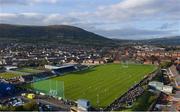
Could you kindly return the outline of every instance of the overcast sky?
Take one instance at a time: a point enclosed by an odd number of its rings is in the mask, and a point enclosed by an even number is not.
[[[0,0],[0,23],[34,25],[63,25],[61,24],[77,26],[104,36],[109,38],[130,39],[143,39],[170,36],[180,35],[180,0]]]

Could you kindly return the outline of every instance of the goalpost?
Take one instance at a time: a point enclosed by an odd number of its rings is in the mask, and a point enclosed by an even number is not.
[[[129,66],[129,61],[128,60],[124,60],[120,63],[123,63],[121,64],[123,68],[128,68]]]
[[[64,93],[64,82],[63,81],[53,80],[49,80],[49,92],[47,93],[51,96],[60,98],[58,97],[61,97],[63,100],[65,98]]]
[[[65,99],[64,90],[64,81],[60,81],[51,79],[46,79],[48,80],[44,80],[42,81],[36,82],[33,84],[32,85],[33,89],[39,92],[41,92],[47,95],[52,96],[58,98]]]

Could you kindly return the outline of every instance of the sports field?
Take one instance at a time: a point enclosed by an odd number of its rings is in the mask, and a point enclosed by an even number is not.
[[[20,68],[22,69],[7,71],[9,72],[0,73],[0,78],[8,79],[17,77],[25,75],[31,75],[31,74],[43,72],[42,70],[39,70],[31,68]]]
[[[0,73],[0,77],[6,79],[14,78],[17,77],[21,76],[21,75],[13,73],[7,72],[3,73]]]
[[[57,77],[49,80],[52,80],[49,82],[47,82],[48,80],[37,82],[31,85],[37,90],[47,91],[51,90],[52,87],[58,91],[63,91],[64,89],[64,94],[66,99],[76,100],[79,99],[85,99],[89,100],[94,107],[105,107],[112,103],[115,99],[119,97],[123,94],[131,87],[136,83],[141,80],[144,76],[153,71],[157,68],[156,67],[151,65],[142,65],[130,64],[125,66],[120,64],[106,64],[108,65],[103,65],[99,66],[83,71],[66,74],[67,75]],[[64,97],[60,93],[59,96]]]

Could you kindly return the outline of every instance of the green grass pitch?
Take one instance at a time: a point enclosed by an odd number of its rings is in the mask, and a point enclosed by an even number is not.
[[[6,79],[14,78],[17,77],[21,76],[21,75],[13,73],[7,72],[3,73],[0,73],[0,77]]]
[[[52,80],[54,80],[50,82],[56,82],[56,81],[60,82],[64,82],[64,94],[66,99],[74,100],[81,99],[85,99],[89,100],[94,107],[105,107],[112,103],[115,99],[119,97],[123,94],[131,87],[136,83],[143,79],[145,75],[149,74],[150,73],[156,69],[156,67],[152,65],[141,65],[131,64],[124,66],[120,64],[106,64],[108,65],[103,65],[92,68],[87,70],[76,72],[71,73],[51,79]],[[45,85],[45,81],[41,81],[33,84],[34,89],[43,89],[47,91],[49,89],[49,85],[47,82]]]

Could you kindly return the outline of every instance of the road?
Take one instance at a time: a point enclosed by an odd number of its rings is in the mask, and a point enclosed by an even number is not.
[[[61,112],[62,111],[70,111],[70,107],[66,105],[62,104],[58,104],[54,102],[49,101],[45,99],[36,99],[36,102],[43,104],[50,105],[56,108],[59,108]]]
[[[50,105],[55,108],[60,110],[61,111],[70,111],[70,106],[68,105],[63,104],[61,101],[55,99],[49,98],[45,98],[47,99],[35,99],[36,102],[39,103],[47,105]],[[28,99],[30,102],[30,99],[20,96],[21,99],[22,97],[22,99],[27,101]]]
[[[176,68],[173,64],[168,70],[170,74],[173,78],[174,80],[175,89],[176,87],[177,91],[174,93],[176,94],[171,95],[172,99],[171,109],[170,109],[171,111],[174,107],[176,110],[180,110],[180,75],[176,69]]]
[[[180,75],[176,69],[176,68],[173,64],[169,69],[170,75],[174,78],[175,84],[177,88],[180,87]]]

